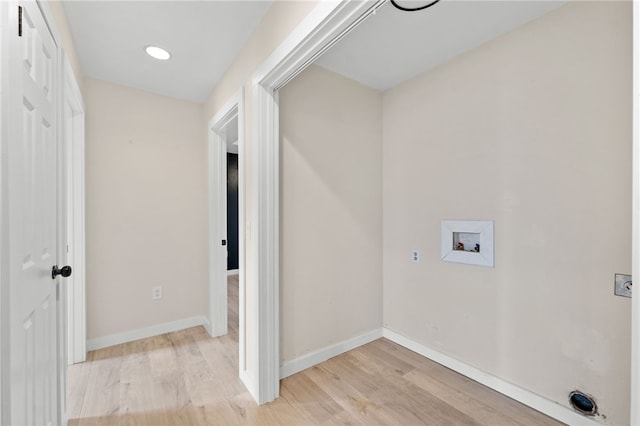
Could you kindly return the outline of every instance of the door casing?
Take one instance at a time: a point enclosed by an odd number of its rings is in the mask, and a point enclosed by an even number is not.
[[[633,194],[632,229],[632,275],[635,281],[640,275],[640,128],[640,28],[640,0],[633,0],[633,90],[632,94],[633,110],[633,153],[632,157],[633,179],[632,190]],[[631,350],[631,390],[630,394],[631,402],[630,425],[640,425],[640,293],[636,289],[636,293],[632,299]]]
[[[250,366],[252,392],[258,403],[263,404],[271,401],[279,396],[280,365],[279,351],[279,135],[278,90],[303,70],[383,4],[386,0],[362,1],[344,1],[338,2],[320,2],[252,76],[252,101],[254,110],[252,147],[253,153],[252,165],[253,187],[252,219],[253,277],[246,290],[257,296],[257,310],[247,314],[248,326],[255,327],[257,338],[255,342],[247,342],[247,352],[251,352],[256,365]]]
[[[81,92],[67,57],[63,53],[62,58],[63,89],[62,126],[62,139],[65,151],[66,165],[66,177],[64,183],[66,198],[67,218],[65,222],[66,230],[65,235],[66,245],[65,249],[68,255],[67,264],[73,264],[73,273],[67,282],[66,288],[68,344],[68,365],[86,361],[86,298],[85,243],[85,108]]]

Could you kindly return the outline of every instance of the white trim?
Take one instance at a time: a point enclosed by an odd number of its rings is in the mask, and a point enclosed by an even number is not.
[[[57,239],[57,252],[56,265],[69,265],[69,257],[66,249],[68,242],[68,232],[69,226],[68,219],[70,212],[68,203],[69,191],[67,184],[67,176],[69,172],[70,164],[67,154],[68,148],[65,138],[65,110],[66,80],[64,63],[66,56],[61,46],[56,46],[57,58],[57,66],[54,92],[56,97],[57,148],[57,219],[56,229]],[[57,390],[58,422],[65,425],[68,417],[67,408],[67,396],[68,338],[68,297],[69,291],[67,279],[56,281],[57,303],[57,323],[56,327],[58,335],[57,340]],[[41,10],[46,21],[45,12]]]
[[[211,326],[212,337],[224,335],[228,332],[227,315],[227,281],[226,277],[227,259],[227,247],[222,245],[221,241],[226,239],[226,178],[225,173],[226,167],[226,142],[223,134],[219,133],[230,120],[225,116],[235,113],[224,108],[223,114],[218,114],[209,122],[207,130],[208,134],[208,180],[209,206],[208,213],[209,235],[209,319]]]
[[[383,337],[434,361],[475,381],[513,399],[553,418],[570,425],[602,425],[592,419],[579,414],[568,408],[536,394],[463,362],[443,353],[423,345],[397,333],[389,329],[383,328]]]
[[[225,274],[227,263],[226,249],[217,250],[221,234],[226,240],[226,201],[219,198],[222,185],[226,186],[226,173],[220,173],[226,169],[226,158],[219,154],[226,149],[226,141],[220,133],[233,118],[238,117],[238,237],[239,267],[237,271],[239,278],[239,370],[240,378],[248,389],[255,389],[254,384],[248,378],[246,360],[246,331],[247,327],[246,314],[246,295],[247,291],[246,276],[246,226],[245,199],[246,195],[245,176],[245,120],[244,89],[242,86],[209,121],[207,130],[208,134],[209,160],[208,166],[209,174],[208,186],[209,190],[209,221],[210,225],[209,242],[210,255],[209,260],[209,317],[211,324],[210,334],[213,336],[227,334],[227,277],[230,271]],[[224,229],[220,229],[221,222],[218,218],[224,217]],[[223,268],[219,275],[214,265]],[[216,252],[221,258],[215,258]],[[216,175],[218,180],[213,181]]]
[[[632,241],[632,274],[634,281],[640,281],[640,156],[640,64],[640,4],[639,0],[633,0],[633,7],[633,114],[633,153],[632,157],[633,169],[633,178]],[[640,425],[640,292],[636,291],[636,295],[632,299],[632,310],[631,327],[632,331],[631,342],[631,360],[630,425]]]
[[[247,325],[246,316],[246,294],[247,290],[246,277],[246,213],[245,209],[246,203],[246,185],[245,181],[246,169],[246,149],[245,128],[246,128],[244,91],[244,87],[241,87],[237,94],[238,124],[238,138],[237,142],[238,150],[238,261],[239,271],[238,282],[239,288],[239,307],[238,311],[239,319],[239,336],[239,369],[241,373],[245,373],[247,369],[246,362],[246,329]],[[240,374],[241,380],[244,374]]]
[[[6,120],[10,118],[6,108],[7,104],[4,91],[10,86],[7,75],[7,53],[9,48],[8,35],[10,30],[8,2],[0,2],[0,53],[0,102],[0,425],[9,424],[10,418],[9,408],[10,404],[10,392],[11,372],[8,364],[9,356],[9,317],[9,306],[5,306],[8,300],[9,293],[8,254],[8,225],[7,221],[8,205],[5,198],[8,191],[5,178],[3,179],[4,170],[7,166],[5,162],[6,148]]]
[[[293,360],[283,363],[280,368],[280,380],[314,366],[337,356],[352,350],[383,337],[383,331],[381,327],[358,336],[338,343],[308,354]]]
[[[227,276],[232,276],[239,275],[239,269],[235,269],[231,270],[227,270]]]
[[[253,82],[273,91],[277,91],[341,39],[372,13],[384,4],[386,0],[359,1],[341,0],[331,0],[319,3],[290,34],[258,69],[253,76]]]
[[[253,91],[254,96],[253,103],[256,109],[254,133],[256,137],[253,143],[253,189],[254,194],[252,239],[254,258],[254,279],[249,290],[258,296],[257,315],[252,316],[252,327],[257,331],[252,347],[255,352],[257,364],[252,367],[257,373],[257,403],[262,404],[272,401],[279,396],[279,241],[279,179],[279,139],[273,135],[278,133],[277,106],[277,95],[257,84]]]
[[[84,362],[86,358],[86,302],[85,297],[86,291],[85,254],[85,108],[81,92],[70,64],[66,55],[61,55],[64,63],[63,73],[64,79],[63,109],[61,114],[64,120],[61,126],[68,161],[67,168],[68,176],[65,183],[67,197],[67,241],[68,251],[72,256],[72,261],[66,262],[73,267],[73,273],[67,291],[68,357],[68,364]],[[66,117],[66,108],[68,104],[72,110],[72,117]],[[71,120],[70,129],[66,120]],[[71,137],[66,133],[70,130]]]
[[[364,1],[352,1],[344,0],[339,2],[331,1],[319,3],[256,71],[252,77],[253,104],[255,109],[253,125],[254,139],[252,143],[254,154],[252,169],[254,196],[253,204],[252,239],[254,254],[254,279],[248,290],[257,295],[257,315],[252,316],[252,327],[256,327],[256,339],[251,346],[252,354],[257,363],[252,370],[257,372],[257,394],[253,394],[260,404],[270,402],[279,396],[280,361],[279,355],[279,156],[278,89],[285,84],[382,4],[386,0]]]
[[[87,343],[87,350],[92,351],[120,344],[160,335],[185,329],[198,326],[202,326],[206,328],[210,325],[208,320],[204,315],[195,317],[159,324],[148,327],[110,335],[88,340]]]

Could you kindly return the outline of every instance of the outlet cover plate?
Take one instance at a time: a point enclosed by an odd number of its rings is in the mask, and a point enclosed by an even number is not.
[[[162,287],[153,287],[152,290],[152,300],[158,300],[162,299]]]
[[[614,294],[618,296],[627,297],[632,298],[632,275],[621,274],[615,273],[615,283]]]

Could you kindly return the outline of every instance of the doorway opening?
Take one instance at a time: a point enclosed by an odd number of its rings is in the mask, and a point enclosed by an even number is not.
[[[244,213],[245,197],[244,167],[245,161],[244,138],[244,92],[241,88],[210,120],[208,127],[209,214],[209,333],[213,336],[226,335],[229,329],[228,322],[229,305],[228,300],[228,276],[232,275],[231,286],[237,282],[239,369],[241,379],[247,384],[244,378],[246,374],[246,327],[245,306],[246,302],[245,263],[245,217]],[[228,162],[229,158],[234,167],[233,173],[228,177]],[[233,191],[232,202],[228,202],[227,195]],[[232,190],[228,190],[229,184]]]
[[[226,158],[227,174],[226,195],[227,205],[227,274],[231,276],[239,274],[239,243],[238,214],[238,156],[238,119],[237,115],[225,128],[226,145],[227,149]]]

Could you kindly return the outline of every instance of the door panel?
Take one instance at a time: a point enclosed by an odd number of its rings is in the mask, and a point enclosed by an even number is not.
[[[34,1],[21,2],[22,10],[22,36],[15,41],[19,49],[10,61],[17,60],[20,66],[10,68],[20,73],[16,78],[21,113],[16,116],[21,123],[8,123],[17,127],[16,137],[8,141],[10,296],[11,323],[10,328],[11,399],[11,424],[38,425],[55,424],[59,422],[57,384],[58,361],[57,342],[58,321],[57,314],[57,280],[51,279],[51,271],[58,258],[57,224],[58,170],[57,108],[54,87],[56,64],[56,47],[37,5]]]

